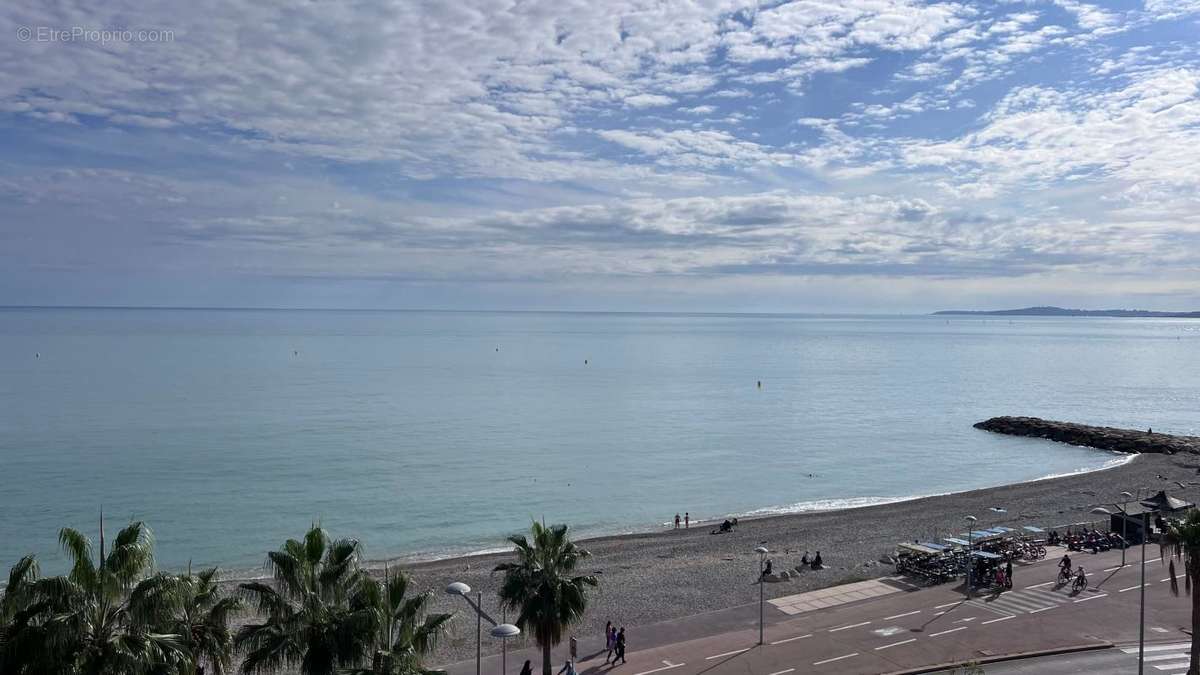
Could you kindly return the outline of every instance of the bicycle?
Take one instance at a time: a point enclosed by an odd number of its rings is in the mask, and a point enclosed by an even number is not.
[[[1072,585],[1072,591],[1076,593],[1081,592],[1086,589],[1088,583],[1087,578],[1081,567]]]

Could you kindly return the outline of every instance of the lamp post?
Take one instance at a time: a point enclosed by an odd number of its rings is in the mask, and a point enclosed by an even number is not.
[[[506,623],[502,623],[493,627],[490,632],[491,636],[502,639],[502,666],[501,675],[507,674],[507,665],[506,661],[507,651],[507,638],[514,637],[520,634],[520,629],[515,625]]]
[[[1119,494],[1125,498],[1121,507],[1121,512],[1123,516],[1122,523],[1122,567],[1126,566],[1127,530],[1127,522],[1128,518],[1127,507],[1128,502],[1135,496],[1125,490]]]
[[[754,551],[759,554],[759,572],[758,581],[760,588],[760,620],[759,624],[760,632],[758,645],[764,645],[764,587],[765,582],[764,577],[764,571],[765,556],[769,553],[769,549],[764,546],[760,545]]]
[[[1141,513],[1142,521],[1142,533],[1140,569],[1140,580],[1141,586],[1140,590],[1139,617],[1139,638],[1138,675],[1143,675],[1144,665],[1144,630],[1145,623],[1144,619],[1145,601],[1145,546],[1149,528],[1147,514],[1143,504],[1143,509]],[[1139,499],[1143,488],[1138,488]]]
[[[444,589],[447,594],[460,596],[473,608],[477,615],[477,632],[476,675],[481,675],[481,644],[482,622],[485,618],[493,627],[490,632],[492,636],[504,639],[502,662],[502,667],[506,668],[506,639],[520,634],[520,630],[517,626],[505,623],[499,624],[482,610],[482,593],[477,593],[477,600],[472,600],[470,596],[471,589],[467,584],[460,582],[453,582]]]
[[[977,522],[977,517],[969,515],[964,517],[968,524],[968,545],[967,554],[966,591],[969,600],[972,596],[972,575],[973,559],[972,550],[973,546],[972,542],[974,524]]]

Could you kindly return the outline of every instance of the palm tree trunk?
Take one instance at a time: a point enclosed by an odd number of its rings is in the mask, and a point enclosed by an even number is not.
[[[1191,617],[1192,633],[1190,661],[1187,675],[1200,675],[1200,638],[1197,634],[1197,629],[1200,625],[1200,575],[1200,551],[1188,552],[1186,563],[1191,589]]]
[[[551,645],[549,641],[547,641],[542,645],[543,655],[543,675],[552,675],[551,650]]]

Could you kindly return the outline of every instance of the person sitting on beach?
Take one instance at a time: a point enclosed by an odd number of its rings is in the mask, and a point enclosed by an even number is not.
[[[802,566],[806,566],[810,563],[808,550],[806,550],[803,555],[800,562]]]
[[[736,528],[738,524],[738,520],[737,517],[734,517],[731,522],[731,527]]]
[[[768,559],[765,564],[762,574],[764,577],[769,576],[772,574],[773,565],[772,561]]]
[[[818,570],[823,568],[823,560],[820,551],[817,551],[815,556],[812,560],[811,565],[812,570]]]

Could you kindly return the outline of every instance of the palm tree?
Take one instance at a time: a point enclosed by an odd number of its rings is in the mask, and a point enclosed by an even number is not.
[[[1195,632],[1200,625],[1200,510],[1191,510],[1184,519],[1168,521],[1161,543],[1165,560],[1168,554],[1183,561],[1185,573],[1185,586],[1191,597],[1192,629],[1192,645],[1188,675],[1200,675],[1200,640]],[[1171,592],[1178,595],[1179,591],[1176,577],[1174,559],[1170,563]]]
[[[176,578],[180,600],[175,616],[168,623],[171,632],[180,636],[183,654],[178,672],[182,675],[196,675],[204,673],[206,664],[215,675],[223,675],[231,670],[233,635],[228,623],[229,615],[242,607],[242,600],[235,596],[223,596],[220,591],[217,568],[210,568],[193,575],[189,573]]]
[[[372,581],[368,597],[378,616],[378,634],[370,668],[352,671],[352,675],[433,675],[442,671],[426,670],[423,665],[423,658],[430,653],[446,629],[446,624],[453,618],[452,614],[425,614],[433,595],[432,590],[409,595],[410,577],[401,570],[392,573],[385,567],[384,580]]]
[[[7,585],[0,597],[0,673],[11,673],[17,675],[28,673],[51,672],[54,668],[44,660],[47,656],[40,624],[38,620],[44,608],[38,597],[38,566],[35,558],[31,555],[24,557],[11,568]]]
[[[94,562],[91,542],[77,530],[66,528],[60,531],[60,542],[73,564],[67,577],[48,580],[38,588],[50,615],[42,622],[47,648],[60,654],[65,661],[62,671],[82,675],[135,675],[158,672],[177,663],[181,654],[179,636],[157,631],[166,622],[178,601],[175,582],[170,575],[153,574],[153,535],[142,522],[134,522],[118,533],[108,554],[104,552],[103,527],[101,531],[101,551]]]
[[[543,675],[552,675],[551,648],[562,641],[564,631],[582,618],[587,604],[586,587],[599,584],[594,576],[571,576],[581,559],[591,554],[576,546],[567,536],[568,527],[563,524],[549,526],[534,522],[531,528],[532,543],[523,535],[510,536],[509,541],[515,545],[516,562],[499,564],[494,570],[505,574],[499,593],[502,604],[507,608],[518,611],[517,626],[533,634],[543,653]]]
[[[325,530],[315,524],[302,540],[288,539],[279,550],[268,553],[268,567],[274,576],[274,584],[255,582],[241,584],[240,588],[260,614],[266,617],[265,623],[243,625],[235,639],[235,646],[246,654],[240,670],[245,674],[272,673],[286,667],[298,667],[302,675],[333,675],[338,669],[359,666],[375,642],[380,620],[371,598],[371,581],[359,566],[359,543],[351,539],[331,540]]]

